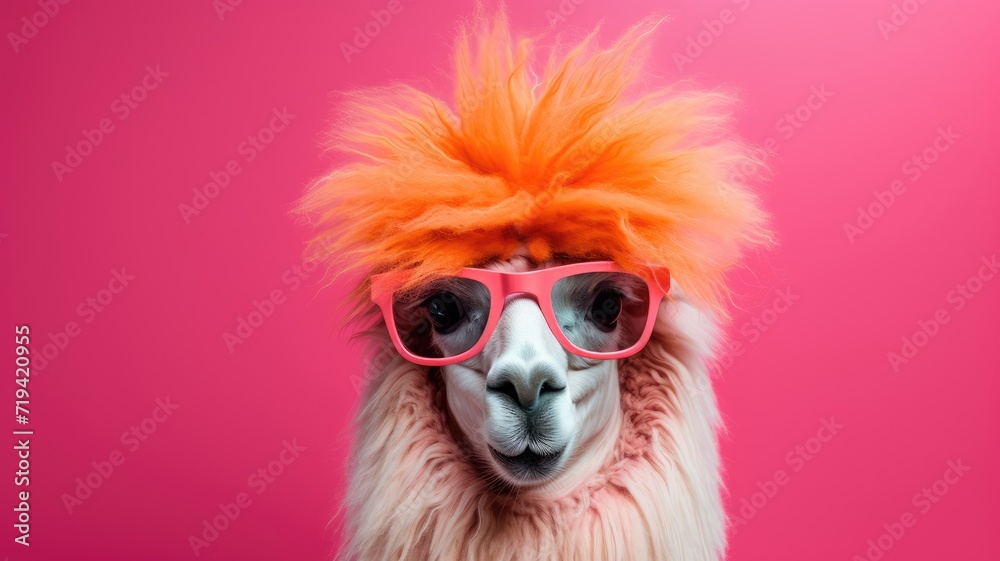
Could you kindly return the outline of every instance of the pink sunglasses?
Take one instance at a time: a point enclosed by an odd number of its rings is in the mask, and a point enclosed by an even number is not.
[[[457,275],[437,277],[414,289],[399,291],[407,279],[405,270],[372,276],[372,299],[382,310],[391,339],[399,353],[413,363],[431,366],[453,364],[469,359],[482,351],[499,322],[507,297],[513,294],[526,294],[537,302],[552,333],[569,352],[592,359],[619,359],[635,354],[647,343],[653,328],[659,304],[669,289],[669,272],[651,269],[648,276],[626,272],[610,261],[579,263],[527,272],[501,272],[476,268],[463,268]]]

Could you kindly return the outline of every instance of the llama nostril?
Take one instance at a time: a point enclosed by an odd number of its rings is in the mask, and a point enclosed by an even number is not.
[[[508,396],[515,404],[520,404],[520,400],[515,386],[510,380],[506,380],[497,385],[488,385],[487,387],[488,391]]]
[[[559,385],[553,382],[546,380],[542,385],[540,389],[540,394],[543,395],[549,393],[557,393],[565,390],[565,385]]]
[[[511,402],[527,412],[532,410],[543,400],[546,404],[556,399],[558,394],[567,388],[567,379],[553,360],[537,359],[527,364],[515,357],[505,359],[493,365],[488,372],[486,378],[487,393],[493,395],[502,404]]]
[[[533,387],[529,384],[524,385],[519,389],[516,382],[510,379],[505,379],[492,384],[487,384],[487,392],[507,396],[512,402],[526,411],[532,410],[542,397],[549,395],[556,394],[565,390],[566,386],[550,379],[545,380],[539,385]]]

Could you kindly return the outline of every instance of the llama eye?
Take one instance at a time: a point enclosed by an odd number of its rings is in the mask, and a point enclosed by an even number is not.
[[[427,311],[431,324],[437,333],[446,334],[454,330],[465,316],[465,311],[460,301],[454,293],[447,291],[441,291],[424,301],[423,306]]]
[[[616,290],[610,289],[603,289],[596,296],[591,306],[588,317],[602,331],[606,333],[615,329],[619,317],[622,309],[622,294]]]

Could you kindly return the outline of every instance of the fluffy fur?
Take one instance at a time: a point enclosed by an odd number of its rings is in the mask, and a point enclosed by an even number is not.
[[[613,456],[584,484],[565,494],[513,493],[494,485],[450,428],[443,386],[434,372],[396,357],[375,376],[359,415],[357,439],[347,505],[350,515],[343,558],[371,559],[528,560],[613,559],[697,561],[716,561],[725,547],[724,522],[719,493],[719,470],[714,432],[719,420],[703,358],[708,351],[711,323],[681,297],[662,306],[655,333],[642,353],[619,363],[622,398],[621,427]]]
[[[723,271],[737,260],[743,248],[768,241],[765,216],[745,182],[761,171],[758,153],[728,136],[730,97],[722,92],[689,91],[677,84],[641,92],[640,71],[654,20],[636,25],[608,50],[595,47],[593,34],[563,55],[557,48],[539,65],[534,41],[512,41],[504,15],[461,32],[455,51],[455,99],[449,103],[405,84],[348,93],[335,145],[351,159],[313,186],[298,208],[316,227],[311,254],[330,257],[340,270],[360,269],[364,280],[354,289],[350,318],[369,317],[391,359],[373,377],[360,410],[347,500],[348,522],[343,557],[366,559],[657,559],[699,561],[717,559],[725,544],[715,432],[719,419],[704,362],[710,355],[711,316],[723,313]],[[592,465],[594,475],[574,488],[556,494],[503,488],[468,449],[450,417],[440,370],[413,365],[393,353],[369,297],[371,273],[411,270],[413,285],[437,274],[503,261],[524,248],[533,262],[611,259],[628,270],[664,266],[692,300],[674,293],[662,306],[654,335],[642,352],[615,365],[621,389],[621,413],[608,426],[619,435],[610,458],[577,458]]]
[[[462,29],[455,53],[456,87],[454,105],[405,84],[348,93],[334,142],[354,159],[315,184],[301,203],[300,211],[314,220],[313,254],[342,256],[342,269],[356,268],[373,273],[410,268],[414,285],[431,275],[508,258],[517,248],[525,245],[536,263],[552,257],[613,260],[626,269],[638,270],[647,265],[665,267],[694,298],[717,306],[724,295],[722,272],[737,259],[743,246],[768,240],[762,211],[744,183],[761,169],[755,152],[726,135],[731,97],[719,92],[692,92],[675,86],[637,93],[643,55],[656,22],[650,20],[630,29],[610,50],[595,49],[592,34],[561,58],[553,52],[542,69],[536,67],[533,44],[526,39],[514,45],[502,14],[491,25],[481,24],[477,32]],[[356,289],[353,315],[371,310],[367,280]]]

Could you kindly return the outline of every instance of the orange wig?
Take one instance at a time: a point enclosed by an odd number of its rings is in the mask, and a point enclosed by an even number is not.
[[[543,65],[536,63],[535,41],[512,41],[503,13],[488,22],[462,29],[455,49],[456,94],[452,104],[406,84],[349,92],[336,147],[350,154],[351,160],[316,183],[301,202],[298,210],[311,218],[317,232],[310,251],[369,274],[408,269],[412,284],[431,276],[507,258],[524,246],[534,261],[611,259],[627,269],[665,267],[690,296],[721,310],[724,270],[736,261],[744,248],[769,241],[765,216],[747,183],[762,171],[760,153],[729,135],[731,95],[686,89],[679,84],[640,92],[642,59],[657,21],[649,20],[629,29],[615,45],[605,51],[595,47],[594,32],[561,57],[554,48]],[[354,315],[371,309],[367,296],[370,283],[366,280],[354,291]]]

